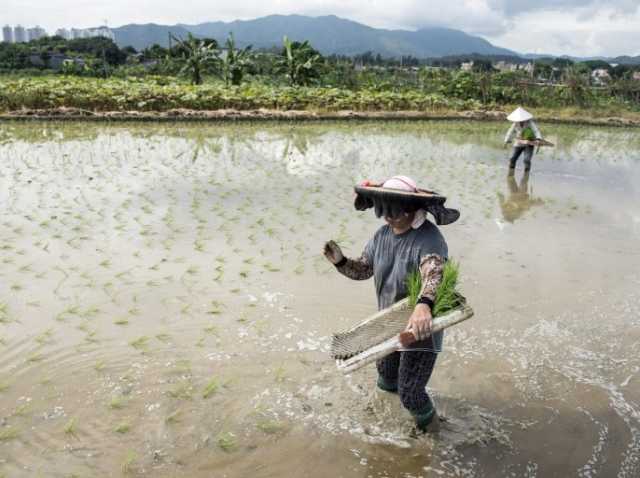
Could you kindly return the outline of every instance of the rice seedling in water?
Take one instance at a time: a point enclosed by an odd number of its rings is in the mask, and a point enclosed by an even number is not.
[[[278,268],[273,265],[269,262],[263,264],[263,268],[269,272],[276,272],[280,271],[280,268]]]
[[[37,353],[35,354],[33,354],[27,358],[27,361],[32,363],[37,362],[43,361],[45,357],[43,354]]]
[[[275,381],[280,383],[285,381],[286,379],[286,371],[284,367],[285,366],[279,366],[274,370]]]
[[[134,470],[132,469],[134,464],[137,459],[137,455],[132,451],[128,451],[121,465],[121,470],[123,474],[128,474],[130,473]]]
[[[167,392],[173,398],[184,400],[191,400],[193,396],[193,386],[189,383],[182,383]]]
[[[214,335],[218,336],[219,332],[219,330],[217,326],[213,325],[206,326],[203,330],[205,333]]]
[[[259,430],[266,434],[277,434],[285,429],[285,425],[281,422],[271,419],[262,418],[257,421],[256,425]]]
[[[217,392],[220,386],[219,380],[216,378],[214,378],[208,382],[203,391],[203,395],[201,396],[205,399],[209,398]]]
[[[124,326],[129,324],[129,320],[125,319],[119,319],[115,321],[114,322],[115,325]]]
[[[64,433],[71,436],[76,437],[77,432],[75,418],[71,418],[67,423],[64,428]]]
[[[0,393],[4,392],[4,391],[8,390],[9,386],[8,384],[1,382],[0,383]]]
[[[126,400],[122,397],[112,397],[108,405],[110,409],[122,409],[126,404]]]
[[[100,341],[96,336],[97,332],[95,331],[90,331],[92,332],[88,332],[84,339],[85,342],[93,344],[95,343],[99,343]]]
[[[142,336],[128,343],[131,345],[131,346],[138,350],[147,351],[148,349],[148,345],[149,337],[145,336]]]
[[[25,416],[28,410],[30,405],[27,403],[17,406],[12,415],[15,416]]]
[[[221,309],[225,306],[221,302],[214,300],[212,301],[211,302],[211,307],[207,312],[207,314],[213,315],[217,315],[221,314],[222,310]]]
[[[0,302],[0,323],[6,323],[10,322],[8,310],[8,307],[6,303]]]
[[[176,410],[176,411],[172,413],[165,418],[165,423],[167,424],[171,424],[178,423],[180,420],[181,411],[180,410]]]
[[[5,428],[0,428],[0,442],[13,440],[19,437],[19,432],[13,427],[7,427]]]
[[[219,435],[217,439],[217,443],[220,449],[226,452],[232,451],[236,446],[235,435],[230,432],[224,432]]]
[[[155,336],[157,340],[162,341],[160,342],[167,343],[171,338],[171,336],[169,334],[161,333]]]
[[[114,429],[115,432],[122,434],[129,432],[131,427],[129,423],[125,422],[121,422],[121,423],[117,425]]]

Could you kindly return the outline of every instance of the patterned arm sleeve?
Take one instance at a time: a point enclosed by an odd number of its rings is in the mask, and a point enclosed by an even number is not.
[[[336,264],[336,268],[340,273],[353,280],[366,280],[373,276],[373,267],[366,259],[364,255],[357,259],[349,259],[345,257],[340,263]]]
[[[432,307],[436,297],[436,290],[443,277],[443,272],[445,261],[443,257],[437,254],[429,254],[421,258],[420,265],[420,271],[422,278],[422,289],[420,293],[420,299],[424,299],[424,303],[428,303]]]

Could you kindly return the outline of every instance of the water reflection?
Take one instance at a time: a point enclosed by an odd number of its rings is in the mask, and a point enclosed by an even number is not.
[[[522,176],[519,183],[516,180],[515,173],[511,170],[507,176],[508,197],[500,192],[497,193],[500,207],[504,220],[513,223],[524,215],[528,211],[535,206],[544,204],[543,199],[532,196],[533,189],[530,183],[530,172],[525,171]]]

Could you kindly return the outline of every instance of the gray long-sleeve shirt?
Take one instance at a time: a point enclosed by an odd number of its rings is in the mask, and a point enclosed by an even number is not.
[[[338,269],[344,275],[357,280],[367,279],[373,275],[374,279],[379,311],[406,297],[408,292],[406,281],[409,274],[419,270],[423,278],[423,289],[420,294],[433,300],[435,296],[435,290],[442,277],[442,268],[448,256],[448,247],[438,227],[429,221],[425,221],[418,229],[411,229],[402,234],[394,234],[391,227],[387,225],[381,227],[367,244],[361,258],[355,260],[351,259]],[[443,331],[433,334],[433,345],[421,343],[423,347],[432,347],[437,352],[442,349]]]
[[[510,128],[505,136],[504,143],[508,143],[515,140],[521,139],[521,135],[523,130],[530,126],[533,131],[536,139],[542,139],[541,133],[534,120],[529,120],[525,122],[522,128],[519,123],[514,122]]]

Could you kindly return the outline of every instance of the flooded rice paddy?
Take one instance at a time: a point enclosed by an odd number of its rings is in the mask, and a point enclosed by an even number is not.
[[[508,177],[502,139],[507,124],[425,123],[229,124],[0,124],[0,477],[143,476],[250,477],[639,477],[640,473],[640,139],[637,130],[543,126],[543,133],[559,146],[536,154],[531,175],[524,177],[521,162],[514,178]],[[394,395],[376,391],[374,366],[342,377],[327,355],[331,332],[347,327],[375,310],[373,282],[354,282],[338,275],[319,253],[325,240],[336,239],[350,256],[357,256],[380,223],[372,214],[353,211],[352,185],[362,178],[380,179],[403,173],[442,193],[463,213],[460,222],[443,228],[452,255],[462,263],[462,289],[477,313],[473,319],[450,330],[429,387],[445,420],[439,435],[412,438],[411,421]]]

